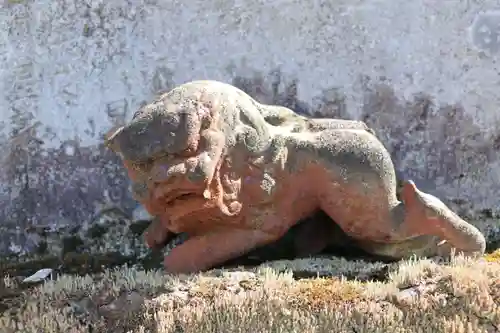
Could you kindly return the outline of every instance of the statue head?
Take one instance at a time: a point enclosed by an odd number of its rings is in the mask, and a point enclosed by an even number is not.
[[[269,127],[260,111],[261,105],[244,92],[233,86],[215,81],[193,81],[174,88],[138,110],[131,121],[126,125],[113,130],[107,135],[106,143],[109,148],[120,155],[132,181],[134,197],[146,206],[150,213],[157,215],[167,211],[172,220],[209,208],[216,207],[226,215],[233,215],[238,213],[241,207],[238,197],[248,160],[259,158],[272,142]]]

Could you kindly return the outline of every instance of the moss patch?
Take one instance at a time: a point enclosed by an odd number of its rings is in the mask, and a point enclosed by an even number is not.
[[[485,259],[490,262],[496,262],[500,263],[500,249],[498,249],[494,251],[486,255],[485,254]]]
[[[319,310],[328,307],[334,307],[346,302],[360,301],[366,298],[363,295],[363,288],[361,283],[353,281],[343,281],[337,278],[316,278],[318,279],[304,280],[300,280],[291,290],[289,296],[289,301],[295,306],[300,309],[304,309]]]
[[[57,332],[121,331],[170,333],[181,332],[318,332],[366,332],[411,333],[423,330],[431,332],[497,332],[500,327],[500,265],[482,260],[456,258],[448,263],[439,264],[430,260],[404,261],[390,270],[387,282],[347,281],[341,277],[294,280],[290,273],[280,273],[273,269],[263,266],[253,269],[217,270],[195,275],[170,276],[156,271],[147,272],[124,267],[116,270],[106,270],[92,277],[62,276],[57,280],[35,288],[18,300],[15,308],[0,314],[0,328],[7,333],[20,331],[17,323],[30,323],[25,332]],[[143,298],[143,305],[132,311],[128,303],[119,303],[123,296],[135,294]],[[351,271],[354,267],[348,262],[333,259],[330,266],[337,272]],[[292,261],[288,264],[289,271],[303,269],[306,264],[303,260],[298,262]],[[112,317],[99,310],[111,304],[119,306]],[[317,262],[311,260],[309,267],[311,271],[317,268]],[[363,269],[360,261],[355,269]]]

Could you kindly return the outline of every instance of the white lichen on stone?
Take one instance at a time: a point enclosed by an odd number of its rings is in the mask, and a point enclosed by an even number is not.
[[[487,52],[492,55],[497,54],[500,50],[500,10],[491,10],[478,13],[469,29],[470,37],[473,45],[480,50]]]

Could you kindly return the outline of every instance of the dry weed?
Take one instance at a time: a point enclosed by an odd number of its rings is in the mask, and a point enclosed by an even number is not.
[[[62,277],[57,281],[49,282],[26,295],[25,301],[19,309],[4,312],[0,320],[0,332],[148,332],[169,333],[186,332],[228,332],[396,332],[400,333],[419,332],[472,332],[491,333],[500,331],[500,265],[490,258],[475,260],[458,257],[446,264],[438,264],[430,260],[409,260],[390,271],[386,282],[347,280],[341,277],[294,280],[290,271],[298,270],[293,261],[287,262],[288,267],[278,264],[281,269],[288,268],[288,272],[278,273],[271,263],[250,271],[231,271],[217,270],[194,276],[169,277],[158,272],[143,272],[125,268],[94,277]],[[312,260],[309,268],[304,260],[296,262],[301,270],[318,270],[318,261]],[[138,299],[142,296],[134,311],[127,311],[128,303],[118,303],[119,300]],[[119,305],[118,316],[110,318],[103,308],[115,308]],[[344,272],[354,267],[348,268],[337,267],[336,271]],[[338,259],[331,259],[330,265],[340,264]],[[123,297],[125,292],[134,293],[134,297]],[[328,266],[328,260],[323,259],[323,268]],[[367,268],[358,263],[360,271]]]

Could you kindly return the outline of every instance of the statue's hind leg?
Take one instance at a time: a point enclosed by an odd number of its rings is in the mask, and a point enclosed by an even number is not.
[[[481,254],[485,252],[486,243],[484,235],[474,226],[464,220],[454,212],[435,196],[426,193],[419,190],[412,181],[406,181],[403,187],[402,198],[405,206],[406,214],[403,227],[410,233],[437,236],[442,240],[435,245],[436,255],[449,254],[453,249],[466,255]]]

